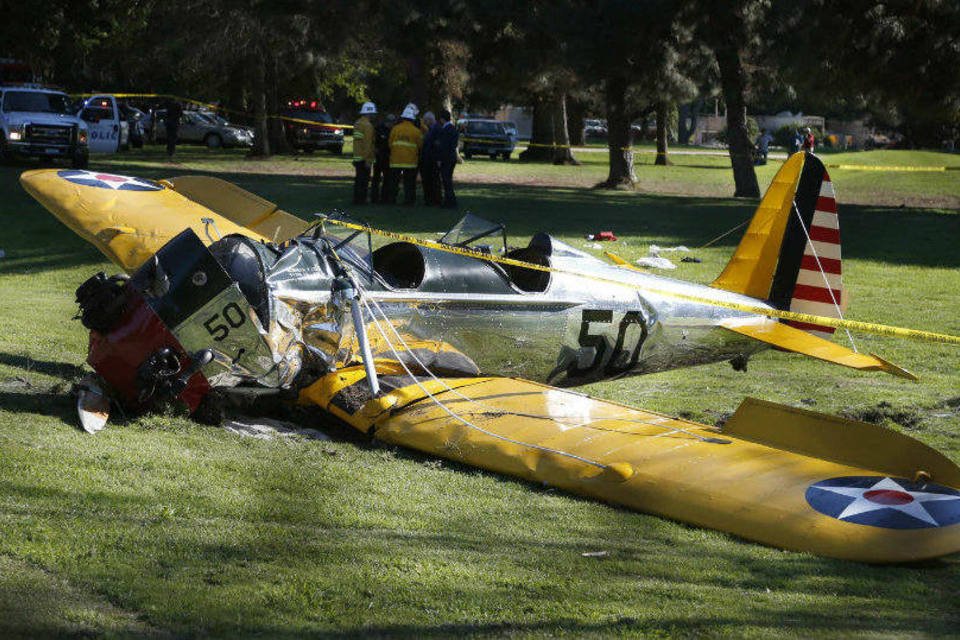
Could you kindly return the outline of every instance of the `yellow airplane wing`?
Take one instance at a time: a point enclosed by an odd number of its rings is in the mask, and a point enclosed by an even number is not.
[[[865,562],[907,562],[960,551],[960,472],[950,460],[914,439],[880,427],[755,400],[746,400],[722,430],[522,380],[501,378],[410,379],[399,366],[380,360],[384,393],[371,399],[361,366],[327,375],[301,392],[301,402],[317,406],[356,428],[383,441],[639,510],[723,531],[774,546]]]
[[[207,245],[225,234],[241,234],[261,241],[286,240],[306,228],[306,223],[235,186],[218,197],[216,191],[228,183],[211,178],[188,177],[159,182],[91,171],[46,169],[22,173],[20,180],[24,188],[57,218],[81,237],[94,245],[112,261],[128,272],[133,272],[171,239],[186,228],[191,228]]]

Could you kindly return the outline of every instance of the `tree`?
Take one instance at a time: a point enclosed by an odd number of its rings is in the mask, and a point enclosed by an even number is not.
[[[711,49],[717,62],[723,94],[727,109],[727,138],[735,185],[734,197],[760,197],[760,191],[753,163],[753,142],[747,133],[747,98],[750,87],[750,78],[745,60],[757,49],[759,33],[763,31],[769,8],[767,0],[701,0],[690,4],[691,20],[696,26],[698,38]]]
[[[576,47],[575,58],[581,75],[595,80],[603,87],[608,133],[609,174],[599,186],[608,188],[633,187],[637,179],[633,171],[633,153],[631,149],[631,123],[643,111],[650,109],[668,89],[660,90],[671,69],[671,44],[676,36],[679,3],[662,0],[633,1],[625,0],[606,0],[597,2],[576,2],[577,14],[567,18],[564,38]]]
[[[568,106],[568,96],[582,84],[570,64],[569,50],[561,33],[570,15],[569,2],[519,1],[495,2],[491,0],[474,0],[475,29],[470,40],[474,53],[471,74],[475,82],[470,95],[471,103],[489,107],[496,107],[506,103],[522,104],[532,107],[532,127],[530,145],[520,156],[521,160],[553,162],[559,164],[579,164],[571,152]]]
[[[884,3],[865,0],[838,3],[810,0],[791,2],[776,0],[773,11],[776,38],[780,43],[778,62],[783,67],[785,81],[803,105],[845,115],[870,115],[896,126],[911,145],[940,146],[942,139],[960,136],[960,3],[934,0]],[[784,50],[805,51],[806,55],[785,55]]]

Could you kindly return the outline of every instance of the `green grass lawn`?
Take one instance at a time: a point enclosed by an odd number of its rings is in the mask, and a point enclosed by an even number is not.
[[[330,433],[331,441],[244,438],[173,415],[155,415],[113,425],[93,438],[77,430],[69,387],[83,372],[87,335],[74,315],[73,289],[96,270],[114,270],[99,253],[64,228],[21,190],[15,179],[24,167],[0,167],[0,345],[0,637],[449,637],[453,636],[570,637],[955,637],[960,624],[960,556],[914,566],[872,567],[777,550],[374,443],[306,414],[302,421]],[[732,180],[725,158],[676,155],[673,168],[638,165],[641,193],[586,190],[605,175],[605,154],[585,154],[582,167],[558,167],[474,160],[457,169],[462,209],[505,223],[516,242],[541,228],[595,254],[583,234],[609,228],[622,238],[607,248],[634,260],[651,245],[688,245],[703,263],[682,265],[669,275],[700,282],[711,281],[729,258],[739,233],[703,249],[702,244],[749,218],[756,203],[730,199]],[[960,348],[858,335],[857,344],[919,374],[918,385],[877,374],[861,374],[774,351],[752,358],[747,374],[716,365],[587,386],[589,394],[712,423],[735,408],[744,395],[872,419],[915,436],[960,462]],[[960,188],[955,172],[920,174],[832,171],[841,204],[845,282],[851,293],[850,318],[959,334]],[[380,227],[432,237],[457,220],[455,212],[418,208],[350,208],[349,159],[324,155],[248,161],[238,152],[183,148],[177,164],[168,164],[157,149],[95,161],[95,168],[155,178],[194,172],[216,173],[305,217],[316,211],[346,210]],[[878,164],[960,163],[960,157],[920,152],[872,152],[829,157],[829,163]],[[766,184],[775,170],[774,162],[758,174]],[[589,551],[608,551],[606,558],[583,557]],[[939,209],[911,207],[928,200]]]

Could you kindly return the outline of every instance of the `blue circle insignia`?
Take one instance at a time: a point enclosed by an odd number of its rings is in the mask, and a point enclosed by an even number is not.
[[[122,176],[83,170],[62,170],[57,172],[57,176],[75,184],[113,190],[134,191],[157,191],[163,189],[163,186],[153,181],[141,178]]]
[[[876,527],[896,529],[915,529],[944,527],[960,522],[960,491],[939,484],[910,481],[902,478],[879,476],[845,476],[817,482],[807,489],[805,496],[811,507],[822,514],[847,522]]]

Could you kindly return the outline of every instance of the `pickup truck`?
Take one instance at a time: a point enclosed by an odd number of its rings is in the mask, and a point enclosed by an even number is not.
[[[288,142],[293,149],[311,153],[316,150],[327,150],[337,155],[341,154],[344,146],[344,135],[343,128],[335,124],[332,118],[316,100],[308,104],[305,100],[288,102],[288,107],[280,113],[285,119],[283,123]]]
[[[89,132],[86,123],[76,115],[71,99],[63,92],[34,85],[0,85],[0,163],[19,157],[26,157],[68,160],[74,168],[84,168],[88,165],[89,149],[88,142]]]
[[[506,129],[503,122],[490,119],[465,119],[459,121],[461,153],[465,159],[469,159],[474,155],[487,155],[492,159],[500,157],[508,161],[515,148],[517,138],[509,134]]]

